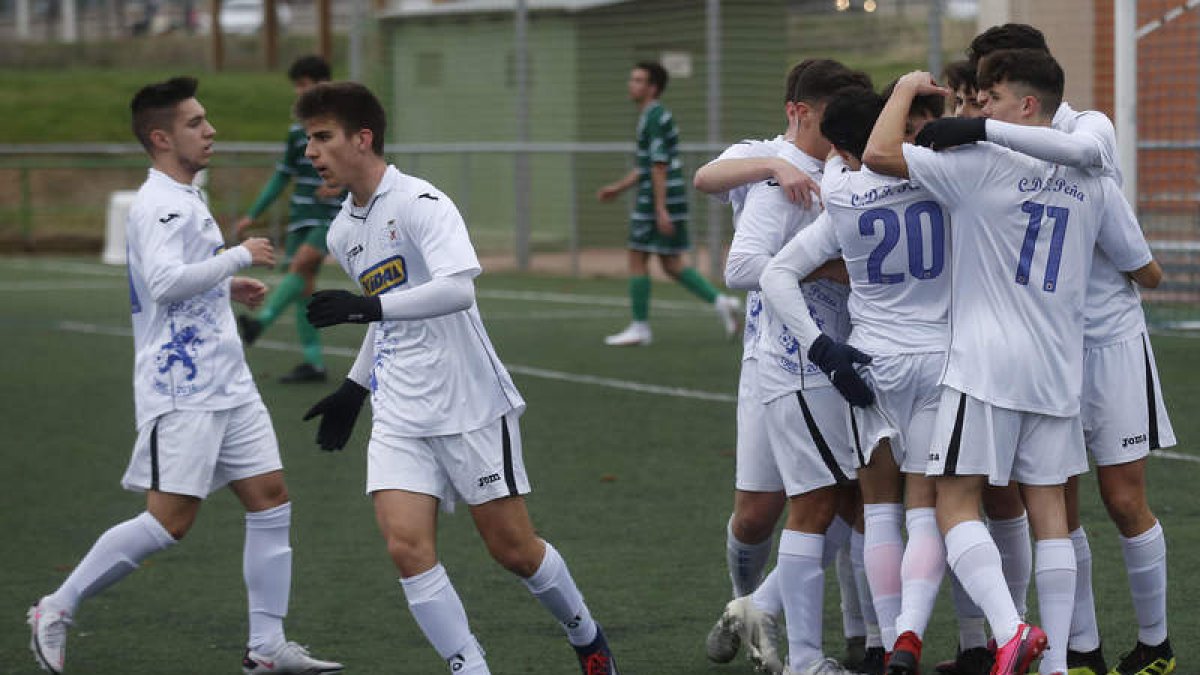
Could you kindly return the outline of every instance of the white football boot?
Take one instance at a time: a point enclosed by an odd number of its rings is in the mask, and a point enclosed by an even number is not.
[[[244,675],[286,674],[291,675],[317,675],[342,672],[343,665],[336,662],[319,660],[309,655],[307,648],[289,640],[283,647],[273,654],[267,654],[247,649],[243,658],[242,667]]]
[[[629,326],[619,333],[605,337],[605,344],[611,346],[645,346],[651,344],[652,340],[652,334],[648,323],[641,321],[633,321]]]
[[[41,668],[57,675],[63,672],[65,661],[65,651],[68,627],[73,623],[70,612],[52,607],[43,599],[30,608],[27,614],[27,621],[31,628],[30,648]]]

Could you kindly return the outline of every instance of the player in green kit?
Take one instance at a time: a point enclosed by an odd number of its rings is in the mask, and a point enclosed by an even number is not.
[[[323,382],[326,378],[319,332],[307,320],[305,314],[308,299],[314,291],[315,280],[327,251],[326,240],[329,225],[340,209],[344,194],[340,189],[325,187],[305,155],[307,137],[302,126],[293,123],[289,129],[285,149],[274,174],[247,213],[235,225],[239,238],[280,194],[292,179],[295,183],[289,202],[288,229],[285,246],[288,272],[256,314],[239,316],[239,324],[245,344],[249,347],[293,302],[298,335],[303,349],[304,361],[280,379],[283,383]],[[331,79],[331,66],[321,57],[313,55],[298,58],[289,69],[288,76],[299,96],[316,84]]]
[[[686,188],[678,152],[678,131],[671,113],[658,100],[667,85],[668,73],[659,63],[641,62],[632,69],[628,83],[629,97],[641,110],[637,126],[637,165],[621,179],[600,189],[596,195],[602,201],[610,201],[629,188],[637,187],[636,199],[630,218],[630,230],[628,239],[632,322],[623,332],[606,337],[606,344],[614,346],[649,345],[652,337],[648,321],[651,284],[648,269],[650,255],[658,255],[664,272],[715,309],[727,336],[732,339],[738,332],[740,305],[735,298],[721,294],[693,268],[685,266],[682,255],[690,246],[686,225],[688,208]]]

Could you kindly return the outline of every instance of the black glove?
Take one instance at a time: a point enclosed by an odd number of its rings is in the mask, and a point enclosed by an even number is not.
[[[940,150],[961,145],[983,141],[987,138],[985,118],[968,118],[948,117],[934,120],[927,123],[917,135],[915,141],[917,145],[928,147],[935,150]]]
[[[874,402],[874,393],[855,369],[855,364],[870,364],[871,357],[846,344],[835,341],[826,335],[822,335],[813,342],[808,351],[808,358],[826,374],[839,392],[853,406],[866,407]]]
[[[319,446],[326,451],[341,450],[348,441],[359,413],[369,391],[350,379],[346,379],[336,391],[317,402],[303,417],[304,422],[321,415],[316,439]]]
[[[379,321],[382,316],[381,300],[377,297],[366,297],[343,290],[325,290],[314,293],[308,305],[306,315],[309,322],[315,327],[322,328],[344,323],[368,323]]]

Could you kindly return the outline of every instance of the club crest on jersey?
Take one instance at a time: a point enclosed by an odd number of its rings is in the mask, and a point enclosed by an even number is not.
[[[358,280],[361,287],[367,296],[377,296],[391,289],[407,283],[406,265],[403,256],[394,256],[378,263],[360,274]]]

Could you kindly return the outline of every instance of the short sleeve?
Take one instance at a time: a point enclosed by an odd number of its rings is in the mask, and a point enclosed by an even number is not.
[[[413,210],[415,242],[419,248],[432,277],[443,277],[470,271],[472,277],[477,276],[482,270],[467,231],[465,222],[450,198],[439,192],[427,192],[414,199]]]
[[[1100,209],[1101,220],[1097,238],[1097,245],[1120,271],[1127,272],[1134,271],[1150,263],[1153,259],[1148,243],[1132,209],[1113,180],[1109,178],[1102,178],[1104,202]]]
[[[647,137],[649,158],[652,163],[668,163],[672,160],[666,143],[674,123],[670,111],[660,109],[658,114],[648,116],[645,131]]]

